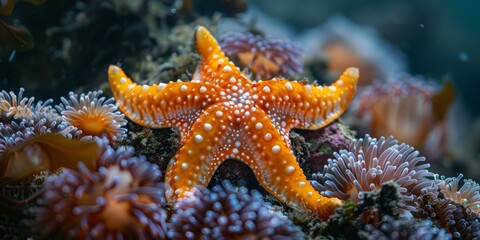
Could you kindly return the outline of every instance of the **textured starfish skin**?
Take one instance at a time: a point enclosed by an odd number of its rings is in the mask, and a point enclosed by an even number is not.
[[[251,168],[262,187],[289,206],[314,212],[324,219],[328,218],[341,203],[338,199],[324,197],[314,190],[303,173],[290,148],[289,131],[292,127],[314,129],[321,128],[340,116],[345,110],[354,95],[359,74],[356,68],[348,68],[337,81],[328,87],[308,85],[284,79],[274,79],[266,81],[252,82],[224,55],[213,36],[203,27],[197,27],[195,36],[196,46],[203,59],[190,82],[173,82],[142,86],[133,83],[118,66],[109,66],[109,79],[113,93],[122,111],[135,122],[141,125],[151,127],[178,127],[181,131],[181,146],[167,168],[165,182],[172,187],[168,197],[171,202],[183,195],[197,185],[207,186],[215,171],[226,159],[232,158],[243,162]]]

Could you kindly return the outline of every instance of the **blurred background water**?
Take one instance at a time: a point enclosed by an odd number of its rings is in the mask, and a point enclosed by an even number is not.
[[[480,9],[480,2],[476,1],[433,0],[419,1],[387,0],[352,1],[348,0],[328,1],[307,0],[303,1],[287,0],[273,0],[259,1],[249,0],[249,5],[254,6],[271,17],[276,18],[288,26],[293,32],[297,33],[317,27],[326,21],[331,16],[340,14],[360,25],[370,26],[376,30],[382,38],[391,43],[407,55],[409,68],[412,74],[420,74],[430,78],[440,80],[445,77],[450,77],[458,88],[460,97],[465,105],[477,115],[480,113],[480,95],[478,91],[480,87],[480,48],[479,44],[480,32],[478,9]]]

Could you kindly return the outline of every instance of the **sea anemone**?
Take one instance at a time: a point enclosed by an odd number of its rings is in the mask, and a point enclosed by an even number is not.
[[[412,224],[411,219],[396,219],[389,215],[385,215],[382,219],[382,223],[379,227],[369,224],[365,226],[365,238],[371,240],[385,240],[389,239],[394,240],[404,239],[415,240],[420,240],[424,239],[429,240],[448,240],[452,239],[452,234],[447,233],[445,229],[440,229],[435,226],[432,221],[428,220],[424,220],[418,223]]]
[[[174,207],[175,212],[172,216],[171,221],[171,231],[168,235],[174,239],[287,239],[303,239],[300,229],[294,225],[291,221],[282,215],[271,211],[269,204],[263,201],[262,196],[257,192],[253,191],[251,195],[248,193],[246,188],[240,188],[237,190],[227,181],[223,181],[221,185],[214,186],[211,191],[203,187],[195,188],[185,198],[178,200]]]
[[[249,32],[229,32],[222,35],[219,41],[222,49],[227,55],[237,57],[240,62],[254,73],[257,79],[269,79],[275,76],[284,74],[289,75],[302,72],[302,59],[304,55],[302,48],[296,44],[287,40],[275,39],[259,35],[255,35]]]
[[[163,207],[166,203],[164,186],[161,173],[157,166],[147,162],[144,157],[133,157],[133,148],[120,148],[114,151],[109,145],[103,144],[103,153],[98,161],[99,167],[95,171],[91,171],[82,163],[78,163],[78,170],[66,169],[59,175],[49,177],[44,184],[45,194],[38,200],[37,217],[31,227],[44,236],[51,236],[61,239],[69,238],[80,239],[141,239],[150,238],[157,239],[166,237],[166,220],[167,214]]]
[[[59,134],[51,133],[47,133],[36,136],[14,148],[9,148],[0,154],[0,185],[19,181],[32,178],[43,171],[47,171],[50,173],[56,172],[62,168],[75,168],[78,162],[82,162],[91,169],[96,165],[95,161],[99,153],[97,145],[94,141],[81,141],[77,139],[70,139]]]
[[[22,96],[25,90],[24,88],[20,88],[18,95],[11,91],[9,93],[4,90],[0,93],[0,117],[4,123],[5,122],[13,118],[14,119],[38,120],[42,118],[47,118],[53,120],[57,119],[59,116],[55,109],[51,107],[52,99],[48,99],[48,100],[44,102],[40,101],[36,103],[34,102],[35,98],[33,97],[28,98]]]
[[[459,183],[463,176],[461,173],[458,177],[454,178],[448,178],[444,180],[443,184],[440,184],[440,191],[444,196],[445,198],[450,200],[456,203],[468,208],[476,214],[480,214],[480,185],[474,181],[470,179],[465,179],[463,184],[461,188],[459,188]]]
[[[71,138],[78,135],[79,133],[74,127],[66,125],[65,123],[53,121],[51,122],[44,118],[43,118],[38,121],[22,119],[20,123],[12,122],[9,124],[0,123],[0,155],[8,149],[19,147],[23,143],[31,139],[36,136],[49,133],[56,133],[66,137]]]
[[[477,215],[463,206],[455,203],[448,199],[441,199],[429,196],[427,196],[422,200],[420,207],[424,216],[427,217],[452,234],[454,239],[480,239],[480,221]]]
[[[106,97],[102,96],[102,91],[93,91],[79,96],[71,91],[69,94],[69,100],[61,97],[62,104],[56,106],[62,117],[67,123],[81,131],[80,137],[106,136],[111,141],[122,140],[126,135],[126,129],[122,127],[127,124],[123,114],[119,112],[117,107],[113,98],[106,99]]]
[[[362,132],[371,134],[375,137],[394,135],[399,141],[404,142],[425,153],[431,160],[438,159],[442,154],[442,149],[446,148],[448,138],[448,134],[446,122],[446,116],[453,100],[455,92],[452,84],[447,81],[444,85],[443,89],[436,91],[433,85],[422,81],[420,78],[406,77],[399,81],[387,83],[377,81],[373,85],[360,89],[356,100],[353,104],[351,110],[357,121],[355,121]]]
[[[420,157],[418,151],[406,144],[398,144],[397,140],[392,137],[376,139],[367,135],[362,139],[352,141],[348,150],[342,150],[338,153],[334,153],[335,159],[328,159],[328,164],[324,166],[324,171],[313,175],[313,180],[315,180],[312,184],[321,194],[330,197],[336,197],[343,200],[351,200],[357,202],[362,202],[364,193],[379,189],[384,182],[393,181],[399,186],[399,191],[406,205],[405,207],[410,210],[415,210],[413,202],[416,198],[427,193],[436,194],[436,184],[435,175],[427,170],[431,166],[424,162],[426,158]]]

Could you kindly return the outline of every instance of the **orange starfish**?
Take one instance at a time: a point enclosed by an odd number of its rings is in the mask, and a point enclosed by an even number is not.
[[[140,125],[152,127],[178,127],[181,131],[181,147],[168,166],[165,182],[170,185],[171,191],[168,197],[170,201],[183,196],[195,186],[206,186],[217,168],[227,159],[231,158],[240,160],[251,168],[262,187],[289,206],[305,209],[316,213],[324,219],[328,218],[341,203],[339,199],[323,197],[312,187],[299,166],[290,148],[289,131],[292,127],[315,129],[321,128],[340,116],[344,111],[354,95],[359,74],[357,68],[350,68],[345,71],[338,81],[327,87],[308,85],[284,79],[273,79],[268,81],[252,82],[225,56],[214,37],[203,27],[197,27],[195,36],[196,46],[203,59],[196,71],[191,82],[172,82],[141,86],[132,82],[118,66],[109,66],[109,79],[113,93],[122,111],[131,119]]]

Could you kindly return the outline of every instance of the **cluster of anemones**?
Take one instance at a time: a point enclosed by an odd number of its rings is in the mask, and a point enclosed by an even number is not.
[[[255,35],[249,32],[229,32],[222,35],[219,41],[222,49],[227,55],[236,57],[241,64],[251,70],[255,75],[256,79],[268,79],[280,75],[290,75],[302,72],[302,59],[304,55],[302,48],[293,42],[267,37],[260,35]]]
[[[102,91],[96,91],[78,95],[73,93],[69,93],[69,100],[62,98],[62,103],[54,107],[51,106],[54,100],[50,99],[44,102],[40,101],[36,103],[33,97],[28,98],[23,96],[24,90],[22,87],[19,92],[18,96],[13,92],[2,91],[0,94],[0,111],[2,122],[8,126],[13,118],[18,123],[25,121],[34,121],[34,123],[46,121],[46,125],[59,125],[75,128],[76,133],[70,137],[89,138],[96,136],[100,137],[105,136],[111,141],[121,140],[125,137],[126,129],[122,127],[127,124],[123,114],[119,112],[117,107],[113,98],[108,99],[102,95]]]
[[[54,236],[58,238],[93,239],[140,239],[151,238],[155,239],[166,238],[166,224],[167,212],[163,209],[166,203],[164,186],[161,173],[157,166],[149,163],[144,157],[134,157],[132,148],[121,148],[114,150],[104,141],[96,139],[102,150],[102,154],[98,160],[98,167],[89,170],[83,163],[78,163],[78,169],[66,169],[58,175],[49,177],[43,186],[45,192],[38,202],[37,217],[31,226],[43,236]]]
[[[343,200],[351,200],[357,202],[362,202],[364,193],[380,189],[382,184],[389,181],[393,181],[398,185],[400,194],[401,193],[407,209],[414,210],[414,200],[418,197],[428,193],[436,194],[437,189],[435,176],[432,172],[428,171],[430,165],[424,162],[426,158],[420,157],[418,151],[406,144],[398,144],[397,140],[392,137],[386,138],[382,137],[378,139],[366,135],[364,139],[361,139],[352,141],[348,150],[342,150],[334,154],[335,159],[329,159],[322,172],[313,175],[313,186],[323,195],[331,197],[336,197]]]
[[[126,129],[121,127],[127,123],[123,115],[118,110],[114,102],[113,98],[107,99],[101,96],[101,91],[81,94],[78,100],[77,95],[70,93],[70,102],[62,98],[63,103],[55,108],[50,105],[54,101],[50,99],[44,102],[35,102],[33,97],[28,98],[23,96],[24,91],[22,87],[18,95],[12,92],[1,91],[0,96],[0,159],[4,167],[0,172],[0,183],[27,179],[44,170],[55,171],[60,167],[70,166],[75,161],[88,161],[86,155],[78,154],[81,147],[86,147],[86,143],[77,143],[68,139],[79,139],[83,140],[90,139],[95,136],[106,136],[110,141],[121,140],[125,135]],[[57,134],[64,137],[53,136],[48,134]],[[59,114],[56,109],[61,110]]]
[[[217,185],[211,190],[202,187],[196,188],[184,198],[179,200],[174,207],[175,212],[171,219],[171,229],[169,236],[174,239],[249,239],[253,238],[258,239],[302,239],[302,234],[299,228],[294,225],[289,219],[282,215],[270,210],[270,205],[263,201],[262,196],[257,192],[252,192],[250,195],[245,188],[235,189],[228,181],[224,181],[221,185]]]

